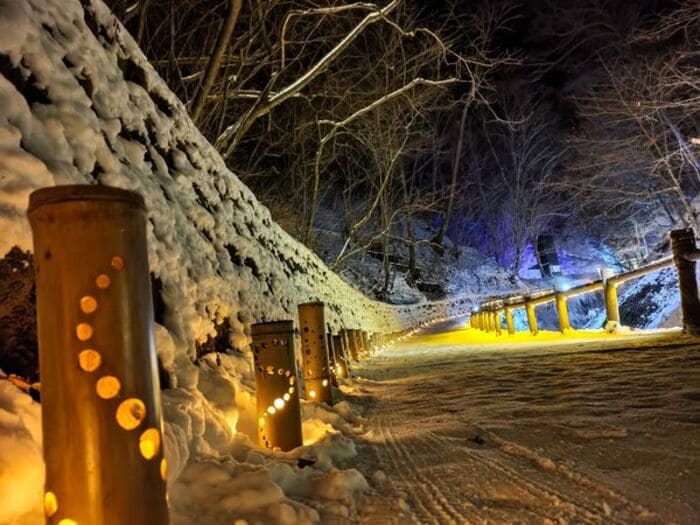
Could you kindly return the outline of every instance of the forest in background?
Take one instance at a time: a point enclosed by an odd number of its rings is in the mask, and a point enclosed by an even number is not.
[[[365,252],[380,254],[383,286],[390,287],[392,271],[399,259],[410,283],[416,268],[416,247],[424,243],[440,254],[450,242],[475,249],[516,273],[522,269],[528,247],[542,234],[562,236],[580,235],[610,248],[627,261],[643,259],[673,225],[697,226],[693,202],[700,189],[700,163],[697,157],[700,140],[699,3],[646,0],[632,3],[589,0],[565,4],[552,0],[458,2],[454,0],[425,3],[392,0],[381,4],[267,0],[140,0],[107,2],[146,53],[151,63],[188,108],[200,130],[289,232],[319,252],[319,232],[329,226],[319,217],[335,214],[338,240],[329,262],[338,271]]]

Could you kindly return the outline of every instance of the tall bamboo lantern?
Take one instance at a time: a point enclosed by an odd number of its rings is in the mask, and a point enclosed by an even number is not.
[[[167,468],[163,452],[160,393],[153,334],[153,312],[146,242],[146,214],[143,200],[138,194],[108,186],[56,186],[36,191],[30,197],[28,213],[34,237],[38,330],[42,399],[43,446],[46,469],[44,507],[47,523],[118,525],[126,523],[164,525],[168,523],[165,476]]]
[[[286,320],[253,324],[251,330],[256,379],[258,444],[269,449],[277,448],[287,451],[302,445],[301,419],[294,347],[294,332],[293,321]]]
[[[304,371],[306,398],[312,401],[325,402],[332,405],[331,369],[329,362],[329,356],[325,330],[324,302],[312,302],[298,305],[299,324],[301,333],[302,355]]]

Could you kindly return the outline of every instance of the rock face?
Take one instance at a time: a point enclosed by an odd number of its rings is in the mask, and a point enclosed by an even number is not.
[[[330,270],[309,250],[294,240],[272,221],[269,212],[227,167],[221,157],[192,124],[182,103],[169,91],[123,27],[100,0],[29,0],[22,2],[3,2],[0,24],[0,174],[0,256],[16,244],[23,250],[31,249],[31,238],[25,212],[29,192],[40,187],[57,184],[105,184],[137,191],[143,195],[149,211],[149,256],[162,322],[187,348],[191,359],[195,357],[197,344],[225,333],[233,347],[242,348],[249,342],[248,329],[250,322],[294,317],[297,303],[317,299],[328,304],[327,318],[334,327],[362,327],[371,331],[391,331],[434,313],[447,313],[452,305],[444,303],[397,308],[367,299]]]
[[[33,382],[38,379],[38,362],[35,303],[34,274],[31,254],[14,247],[0,262],[0,369],[19,375]]]

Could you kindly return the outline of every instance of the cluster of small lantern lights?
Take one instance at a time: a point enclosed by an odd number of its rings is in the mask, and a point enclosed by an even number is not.
[[[89,345],[94,335],[94,328],[89,321],[91,316],[97,312],[99,305],[96,295],[107,291],[112,283],[112,277],[106,273],[100,273],[93,282],[98,290],[97,294],[82,296],[79,301],[79,309],[84,319],[75,326],[75,336],[81,345]],[[146,418],[146,406],[141,399],[132,397],[121,401],[116,410],[115,417],[117,424],[126,431],[136,430]],[[154,428],[148,428],[139,435],[138,449],[140,454],[145,460],[153,460],[159,454],[161,447],[161,430]],[[104,400],[110,400],[116,398],[121,392],[121,381],[113,375],[103,375],[94,383],[97,396]],[[81,349],[77,357],[78,366],[83,371],[91,374],[97,372],[102,364],[102,357],[99,351],[90,347]],[[55,493],[49,490],[44,494],[44,509],[46,517],[53,517],[59,510],[60,503]],[[118,274],[124,270],[125,262],[123,257],[116,255],[111,258],[110,265],[112,273]],[[165,482],[167,475],[167,464],[166,459],[162,458],[160,464],[160,477]],[[62,518],[57,525],[77,525],[77,521],[67,518]]]

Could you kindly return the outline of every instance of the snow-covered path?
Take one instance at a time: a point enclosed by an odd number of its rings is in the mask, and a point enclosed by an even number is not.
[[[420,336],[364,362],[357,372],[360,377],[346,392],[364,412],[369,430],[360,443],[361,469],[376,488],[359,510],[362,523],[699,523],[700,515],[700,342],[682,339],[678,331],[617,338],[599,336],[587,341],[548,336],[553,340],[535,345],[462,330]]]

